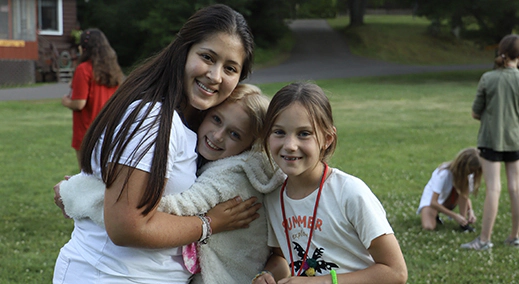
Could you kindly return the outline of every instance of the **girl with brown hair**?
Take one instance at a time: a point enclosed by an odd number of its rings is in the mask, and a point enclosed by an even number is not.
[[[426,230],[434,230],[438,222],[442,222],[439,216],[439,212],[455,220],[459,224],[462,231],[475,231],[469,224],[473,224],[476,220],[469,194],[476,194],[479,188],[482,172],[481,165],[479,159],[479,151],[475,148],[467,148],[460,151],[452,161],[442,163],[436,168],[424,189],[417,213],[421,215],[422,224],[422,228]],[[452,211],[459,205],[459,213]]]
[[[123,74],[117,60],[117,54],[110,45],[108,40],[102,31],[95,29],[88,29],[81,34],[80,39],[79,51],[80,55],[79,60],[80,64],[76,67],[71,85],[71,93],[62,97],[62,105],[73,111],[73,127],[72,146],[76,151],[76,156],[80,164],[80,149],[84,135],[92,122],[108,100],[114,93],[122,82],[123,78]]]
[[[501,187],[501,163],[504,163],[511,206],[512,223],[510,235],[504,240],[504,244],[513,247],[519,247],[519,72],[518,68],[519,58],[519,35],[512,34],[504,37],[499,44],[498,54],[495,60],[496,69],[483,74],[478,85],[477,93],[472,108],[472,117],[481,122],[477,140],[481,159],[486,187],[486,194],[483,212],[481,235],[471,242],[461,245],[462,248],[478,250],[484,250],[492,247],[491,236],[498,210]]]

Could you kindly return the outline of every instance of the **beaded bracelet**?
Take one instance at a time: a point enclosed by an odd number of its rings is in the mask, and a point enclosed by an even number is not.
[[[330,274],[332,278],[332,284],[338,284],[337,275],[336,276],[336,271],[332,269],[330,272]]]
[[[251,283],[252,283],[256,280],[261,276],[265,274],[269,274],[273,277],[274,277],[272,273],[270,271],[264,270],[260,272],[261,273],[256,274],[254,278],[252,279]]]
[[[210,225],[211,219],[210,217],[203,215],[197,215],[197,217],[199,217],[202,222],[202,233],[201,237],[199,241],[200,244],[206,244],[209,238],[212,234],[212,230]]]

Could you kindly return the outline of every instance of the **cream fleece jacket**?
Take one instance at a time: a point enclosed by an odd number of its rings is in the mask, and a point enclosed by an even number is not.
[[[262,202],[264,194],[268,193],[278,188],[286,177],[280,170],[272,166],[263,152],[257,152],[247,151],[242,154],[207,163],[199,170],[199,176],[190,189],[180,194],[164,196],[157,210],[177,215],[190,216],[206,212],[217,204],[228,200],[239,195],[244,200],[254,196],[258,197],[258,202]],[[260,218],[252,222],[248,228],[219,233],[210,237],[207,244],[199,246],[199,258],[202,273],[195,275],[191,283],[217,284],[222,283],[250,283],[251,279],[263,268],[270,253],[267,243],[267,224],[266,215],[263,208],[258,211]],[[105,185],[100,179],[84,174],[78,174],[63,182],[60,187],[60,191],[66,212],[71,218],[90,218],[100,226],[104,226],[103,217],[103,205]]]

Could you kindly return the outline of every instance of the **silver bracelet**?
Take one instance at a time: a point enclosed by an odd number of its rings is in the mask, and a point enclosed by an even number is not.
[[[210,224],[211,220],[210,217],[208,217],[204,215],[197,215],[197,217],[199,217],[202,222],[202,234],[200,239],[198,242],[201,244],[206,244],[209,238],[212,234],[212,230]]]

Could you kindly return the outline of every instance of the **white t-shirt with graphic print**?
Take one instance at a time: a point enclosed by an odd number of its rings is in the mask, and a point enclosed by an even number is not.
[[[346,273],[364,269],[374,264],[374,260],[367,250],[374,239],[385,234],[394,234],[393,230],[386,217],[386,213],[381,203],[368,187],[362,180],[334,168],[323,185],[323,189],[316,216],[316,226],[312,239],[307,259],[312,259],[315,264],[316,275],[326,275],[333,269],[340,273]],[[292,252],[296,268],[296,275],[307,245],[313,212],[318,190],[302,199],[297,200],[289,198],[284,192],[284,201]],[[272,247],[280,247],[290,266],[291,264],[286,235],[284,230],[280,199],[280,189],[267,195],[264,201],[269,222],[269,237],[268,244]],[[304,274],[305,268],[300,274]]]

